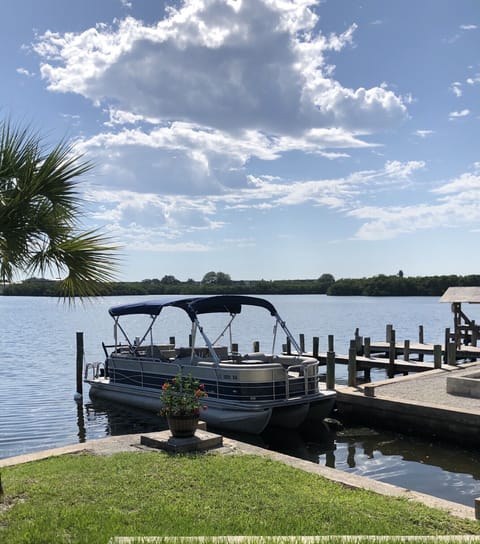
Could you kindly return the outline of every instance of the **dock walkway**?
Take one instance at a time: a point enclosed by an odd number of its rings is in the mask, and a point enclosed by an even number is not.
[[[480,446],[480,399],[447,393],[447,378],[453,376],[462,376],[480,370],[480,363],[465,363],[454,367],[447,367],[378,382],[369,383],[353,387],[337,386],[337,406],[341,416],[365,419],[396,430],[440,438],[463,445]]]

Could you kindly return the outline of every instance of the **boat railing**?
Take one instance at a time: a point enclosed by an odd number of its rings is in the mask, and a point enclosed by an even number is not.
[[[95,379],[106,376],[106,366],[104,362],[95,362],[91,363],[86,363],[84,371],[84,379],[87,380],[91,379]],[[89,377],[90,372],[92,377],[90,379]]]

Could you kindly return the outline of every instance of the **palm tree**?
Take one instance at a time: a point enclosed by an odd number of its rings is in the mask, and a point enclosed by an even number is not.
[[[79,177],[92,169],[92,164],[73,152],[72,146],[63,141],[53,148],[48,148],[41,137],[29,128],[15,127],[7,120],[0,123],[0,281],[9,282],[20,272],[32,275],[39,272],[43,277],[47,272],[63,278],[60,282],[62,296],[72,301],[74,296],[85,297],[98,295],[100,285],[115,278],[118,264],[117,249],[99,230],[82,231],[79,226],[83,201],[78,192]]]

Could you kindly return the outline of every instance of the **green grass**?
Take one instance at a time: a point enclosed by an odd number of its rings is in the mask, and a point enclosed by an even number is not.
[[[236,455],[198,455],[172,456],[165,453],[123,453],[106,457],[87,454],[68,455],[2,469],[2,481],[5,493],[4,509],[0,503],[0,543],[106,543],[113,536],[322,535],[440,535],[480,534],[480,523],[452,517],[443,512],[401,499],[381,496],[368,491],[347,489],[322,477],[258,456]]]

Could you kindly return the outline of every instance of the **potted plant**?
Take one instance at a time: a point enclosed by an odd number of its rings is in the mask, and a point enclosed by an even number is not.
[[[160,415],[166,417],[169,428],[174,437],[189,437],[194,435],[196,430],[201,410],[208,408],[203,403],[203,399],[208,396],[204,389],[204,384],[200,384],[198,380],[194,379],[191,374],[184,377],[180,371],[177,376],[168,381],[163,384],[160,398],[162,405]]]

